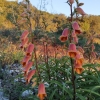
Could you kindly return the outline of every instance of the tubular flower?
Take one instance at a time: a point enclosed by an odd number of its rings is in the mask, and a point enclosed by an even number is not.
[[[66,41],[68,38],[64,36],[61,35],[59,38],[60,41],[62,42],[66,42]]]
[[[72,4],[74,3],[74,0],[68,0],[69,3]]]
[[[45,87],[43,83],[40,83],[39,87],[38,88],[38,95],[36,96],[38,96],[40,100],[45,100],[43,99],[47,96],[45,91]]]
[[[65,28],[62,33],[62,34],[59,38],[59,39],[61,42],[65,42],[68,38],[69,30],[68,28]]]
[[[69,37],[62,36],[62,34],[59,38],[60,41],[62,42],[66,42],[68,38]]]
[[[26,51],[26,55],[29,56],[31,56],[34,48],[34,45],[31,43],[30,43]]]
[[[30,59],[32,57],[28,57],[26,55],[22,61],[23,68],[24,67],[25,67]]]
[[[26,83],[27,85],[30,81],[30,80],[35,73],[37,71],[34,69],[35,70],[31,70],[26,77]]]
[[[82,55],[78,52],[76,56],[76,62],[75,63],[79,65],[82,65],[84,60],[83,55]]]
[[[79,14],[83,15],[87,15],[86,14],[83,10],[83,9],[79,7],[77,8],[76,9],[76,10]]]
[[[76,34],[78,34],[82,33],[78,24],[75,20],[72,24],[72,28],[74,29]]]
[[[70,57],[75,58],[77,54],[76,45],[72,43],[70,43],[69,47],[68,54]]]
[[[23,40],[19,47],[22,48],[26,46],[28,42],[29,39],[27,38],[24,39],[26,40]]]
[[[82,73],[84,69],[83,70],[82,65],[76,64],[74,66],[74,70],[75,70],[77,74],[81,74]]]
[[[69,29],[67,28],[65,28],[62,33],[63,36],[68,36],[69,32]]]
[[[24,42],[24,40],[28,35],[29,33],[26,29],[22,34],[20,38],[22,42],[23,40]]]
[[[24,69],[24,75],[25,77],[28,73],[30,68],[32,67],[33,63],[34,62],[29,61],[25,68]]]

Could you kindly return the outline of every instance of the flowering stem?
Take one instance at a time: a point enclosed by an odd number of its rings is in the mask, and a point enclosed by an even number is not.
[[[70,5],[71,15],[71,23],[73,18],[72,11],[72,4]]]
[[[36,68],[38,76],[39,76],[39,80],[41,81],[40,70],[39,72],[37,61],[36,50],[36,48],[34,48],[35,60],[36,64]]]
[[[70,58],[72,69],[72,79],[73,91],[73,100],[76,100],[76,92],[75,79],[74,69],[73,66],[74,68],[73,64],[73,60],[74,59]]]
[[[57,53],[56,51],[57,47],[55,45],[54,48],[54,57],[56,61],[56,57]]]
[[[47,43],[46,45],[46,63],[47,69],[49,80],[51,79],[50,73],[50,69],[48,63],[48,54]]]
[[[76,92],[75,79],[74,66],[73,67],[74,63],[72,58],[70,58],[72,69],[72,79],[73,91],[73,100],[76,100]],[[72,4],[70,5],[71,15],[71,23],[73,18],[72,9]],[[70,42],[71,44],[72,37],[70,34]]]
[[[30,28],[31,40],[32,45],[34,42],[34,37],[32,31],[32,25],[31,20],[31,16],[28,17]],[[39,77],[40,82],[41,80],[41,78],[40,73],[38,67],[37,61],[36,48],[34,48],[34,52],[36,65],[36,70]],[[30,2],[28,0],[28,9],[30,6]],[[33,52],[32,54],[32,58],[30,59],[33,59]]]
[[[43,41],[44,53],[44,59],[46,64],[46,56],[45,53],[46,55],[45,47],[45,43]]]
[[[43,43],[44,49],[44,58],[47,70],[47,73],[50,81],[51,78],[50,73],[50,69],[48,63],[48,54],[47,43],[45,42]]]
[[[45,62],[46,66],[49,79],[50,81],[51,78],[50,73],[50,69],[48,63],[48,52],[47,45],[47,41],[46,42],[45,44],[44,42],[44,50]],[[44,29],[46,30],[46,26],[47,27],[45,22],[45,18],[43,18],[43,23],[45,27]],[[47,39],[46,37],[46,41]]]

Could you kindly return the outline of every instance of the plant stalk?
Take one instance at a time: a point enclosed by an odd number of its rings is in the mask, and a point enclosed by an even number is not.
[[[72,73],[71,71],[72,75],[72,79],[73,91],[73,100],[76,100],[76,91],[75,78],[74,67],[74,63],[72,58],[70,58],[72,69]],[[73,19],[72,8],[72,4],[70,5],[71,15],[71,23]],[[70,42],[71,44],[72,37],[70,34]]]
[[[39,77],[40,82],[41,80],[40,72],[38,68],[37,57],[36,52],[36,48],[34,48],[34,53],[36,65],[36,70]],[[30,30],[31,38],[31,42],[33,45],[34,41],[34,37],[32,31],[32,27],[31,18],[30,15],[28,19],[29,19]],[[28,3],[28,8],[30,5],[29,6],[30,2],[28,2]],[[32,59],[33,57],[33,52],[32,54]]]
[[[46,49],[45,47],[46,51],[45,49],[46,53],[46,63],[47,69],[49,80],[51,79],[50,73],[50,69],[48,63],[48,54],[47,43],[46,45]]]

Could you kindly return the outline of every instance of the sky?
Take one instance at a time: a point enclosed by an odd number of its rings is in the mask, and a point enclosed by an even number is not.
[[[57,14],[65,14],[67,16],[71,15],[70,14],[70,8],[68,4],[64,2],[68,1],[66,0],[30,0],[31,4],[40,10],[42,10],[46,11],[50,13]],[[100,0],[79,0],[80,3],[84,3],[85,4],[81,7],[84,11],[85,12],[90,15],[100,15]],[[73,6],[73,8],[77,5],[74,3]],[[19,2],[23,0],[18,0]]]

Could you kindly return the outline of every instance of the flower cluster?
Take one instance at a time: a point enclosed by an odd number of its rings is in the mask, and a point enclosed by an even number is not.
[[[77,35],[82,33],[82,32],[77,22],[75,21],[71,23],[71,29],[69,28],[65,28],[62,33],[62,34],[59,38],[60,41],[62,42],[66,42],[68,39],[69,37],[71,40],[71,44],[70,42],[68,50],[68,54],[71,58],[75,59],[74,62],[74,70],[79,74],[81,74],[83,70],[82,66],[84,59],[83,55],[84,51],[79,45],[78,47],[74,44],[78,43],[78,39]]]
[[[27,85],[30,81],[30,80],[35,73],[37,71],[35,69],[31,70],[29,69],[31,68],[33,64],[32,57],[32,53],[34,49],[34,45],[31,43],[29,43],[29,38],[28,37],[29,33],[26,29],[22,34],[20,38],[21,41],[20,48],[25,50],[25,55],[21,63],[22,63],[24,74]]]
[[[76,44],[78,43],[78,39],[77,35],[82,33],[81,29],[80,29],[79,25],[76,21],[72,21],[73,16],[72,9],[72,5],[74,2],[74,0],[69,0],[66,2],[70,5],[71,11],[71,17],[70,22],[71,20],[69,27],[64,29],[61,36],[60,35],[59,40],[62,42],[66,42],[68,40],[70,42],[67,54],[72,58],[70,59],[74,59],[74,65],[73,63],[74,68],[74,72],[75,71],[79,74],[81,74],[83,70],[82,66],[84,59],[83,55],[84,51],[79,45],[77,48]],[[87,14],[83,11],[83,9],[79,7],[81,6],[85,3],[79,3],[78,0],[75,0],[77,4],[77,8],[74,9],[74,13],[75,13],[77,14],[75,15],[80,14],[83,16]]]
[[[32,77],[32,76],[36,74],[36,69],[32,69],[31,71],[31,68],[33,64],[32,58],[32,54],[34,49],[34,44],[33,44],[30,42],[29,44],[28,39],[29,41],[28,36],[29,32],[27,30],[23,32],[20,38],[21,41],[20,48],[25,50],[25,56],[22,61],[23,62],[21,62],[23,67],[24,75],[26,82],[26,84],[29,84]],[[41,99],[39,100],[43,100],[45,97],[46,96],[45,87],[43,83],[40,83],[39,86],[38,91],[38,95],[37,96]],[[35,84],[36,86],[36,81]],[[33,81],[34,83],[34,80]]]

